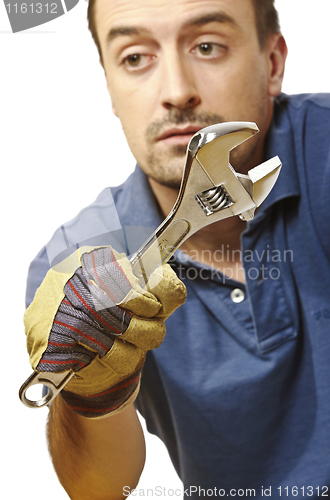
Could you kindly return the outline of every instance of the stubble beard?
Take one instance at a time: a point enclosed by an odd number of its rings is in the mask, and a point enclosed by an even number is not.
[[[185,162],[186,152],[187,148],[184,146],[172,146],[168,152],[165,155],[155,151],[150,151],[147,158],[147,175],[160,184],[175,189],[179,189],[182,179]]]
[[[172,145],[165,151],[159,151],[157,147],[157,139],[163,131],[172,126],[183,125],[192,125],[197,124],[200,129],[208,126],[223,122],[224,118],[220,115],[213,113],[198,113],[191,109],[180,110],[173,108],[169,113],[165,119],[152,122],[148,127],[145,134],[145,138],[149,152],[143,169],[147,175],[160,184],[175,189],[179,189],[182,179],[187,147],[183,145]]]

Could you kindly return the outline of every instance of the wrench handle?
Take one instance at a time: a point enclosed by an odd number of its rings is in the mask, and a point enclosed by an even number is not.
[[[190,235],[191,226],[188,220],[181,218],[175,219],[172,213],[164,222],[150,237],[135,254],[131,257],[130,262],[132,266],[133,273],[139,278],[141,286],[147,283],[152,272],[160,266],[168,261],[175,251]]]

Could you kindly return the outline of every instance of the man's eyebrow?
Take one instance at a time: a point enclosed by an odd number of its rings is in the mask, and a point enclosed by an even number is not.
[[[186,27],[194,26],[198,26],[214,22],[231,25],[234,27],[238,27],[238,25],[234,18],[223,12],[215,12],[196,17],[189,20],[185,22],[183,26]]]
[[[225,13],[221,12],[215,12],[211,13],[190,19],[183,24],[183,28],[194,26],[198,26],[214,22],[225,24],[229,24],[235,27],[238,26],[236,22],[232,17]],[[150,34],[150,31],[146,28],[142,27],[126,26],[120,26],[111,28],[106,38],[107,43],[111,42],[115,39],[121,36],[137,36],[143,34]]]
[[[111,28],[108,34],[106,39],[108,44],[109,43],[111,42],[115,39],[121,36],[130,36],[144,34],[150,33],[151,32],[147,29],[142,27],[120,26],[119,27]]]

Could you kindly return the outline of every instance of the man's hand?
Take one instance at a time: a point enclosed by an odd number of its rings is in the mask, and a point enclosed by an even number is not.
[[[112,412],[121,410],[136,399],[139,387],[140,374],[147,350],[159,347],[165,336],[165,319],[179,306],[184,303],[186,296],[185,287],[168,264],[154,271],[148,282],[148,291],[143,290],[132,272],[130,264],[124,254],[119,254],[110,247],[103,247],[82,254],[73,272],[59,272],[52,269],[48,272],[25,316],[28,349],[32,366],[35,370],[58,372],[71,369],[76,373],[61,393],[64,399],[73,410],[84,416],[95,418]]]

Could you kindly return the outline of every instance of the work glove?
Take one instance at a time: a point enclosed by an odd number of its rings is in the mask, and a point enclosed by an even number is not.
[[[80,249],[59,267],[50,269],[36,293],[34,300],[27,310],[24,317],[28,351],[32,368],[40,372],[60,372],[70,369],[76,373],[61,392],[62,397],[71,408],[79,414],[91,418],[101,417],[111,412],[118,412],[133,402],[138,393],[141,370],[148,350],[160,347],[165,335],[165,319],[186,300],[186,288],[168,264],[164,265],[154,271],[148,282],[148,291],[142,289],[125,254],[119,254],[109,246],[86,251]]]

